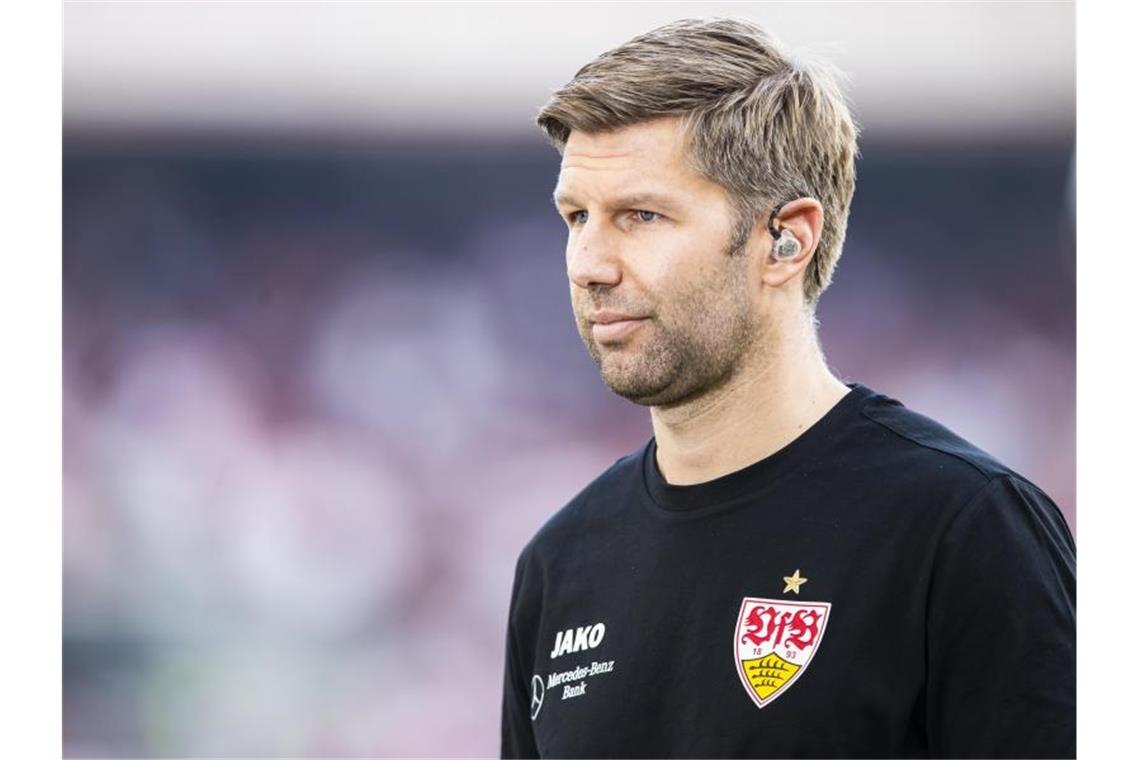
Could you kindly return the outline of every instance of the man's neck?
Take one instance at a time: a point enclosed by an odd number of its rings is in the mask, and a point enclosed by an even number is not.
[[[651,407],[651,418],[657,445],[657,465],[666,481],[674,485],[689,485],[706,482],[743,468],[776,452],[791,442],[826,414],[850,390],[827,367],[812,330],[805,324],[799,329],[794,329],[753,357],[739,373],[721,388],[679,406],[667,408]]]

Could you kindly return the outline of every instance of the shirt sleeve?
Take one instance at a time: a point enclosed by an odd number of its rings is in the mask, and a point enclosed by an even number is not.
[[[522,644],[520,640],[521,628],[529,618],[525,598],[530,596],[525,587],[527,567],[525,548],[517,561],[509,609],[507,627],[505,668],[503,690],[501,733],[501,758],[537,758],[539,754],[536,746],[530,714],[530,680],[532,676],[522,656]]]
[[[935,562],[927,608],[927,729],[933,757],[1075,757],[1075,545],[1062,515],[1053,502],[1034,485],[1013,475],[994,477],[953,520],[940,543]]]

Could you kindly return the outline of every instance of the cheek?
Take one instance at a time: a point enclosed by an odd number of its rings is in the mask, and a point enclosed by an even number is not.
[[[727,262],[722,251],[706,240],[682,239],[667,247],[663,246],[645,269],[646,284],[664,297],[668,294],[692,300],[697,297],[712,295],[707,292],[725,284]]]
[[[692,235],[683,235],[669,230],[648,238],[638,249],[635,257],[637,278],[651,291],[664,293],[685,288],[689,283],[699,282],[701,278],[707,276],[706,271],[712,264],[699,239]]]
[[[703,262],[676,276],[670,276],[659,292],[663,310],[667,315],[667,323],[679,326],[689,325],[698,330],[718,329],[725,324],[739,320],[742,312],[747,312],[751,309],[747,267],[745,262],[722,260],[718,262]]]

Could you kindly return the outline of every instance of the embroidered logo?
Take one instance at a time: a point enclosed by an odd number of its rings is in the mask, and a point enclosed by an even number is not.
[[[799,569],[796,569],[792,576],[788,576],[782,577],[786,584],[783,593],[791,592],[798,595],[800,590],[800,586],[808,581],[808,578],[801,577]]]
[[[598,647],[604,638],[606,629],[604,623],[598,623],[558,632],[550,655],[550,659],[555,659],[565,654],[578,652]]]
[[[545,689],[542,678],[538,675],[533,675],[532,680],[531,711],[531,720],[536,719],[538,714],[541,709],[543,702]]]
[[[561,701],[586,696],[587,690],[595,676],[613,673],[615,665],[615,660],[591,660],[588,664],[583,660],[578,660],[581,664],[574,664],[574,658],[567,658],[570,662],[564,661],[557,664],[565,669],[546,674],[544,682],[543,675],[535,674],[532,679],[531,716],[535,720],[543,705],[546,691],[562,686]],[[557,631],[550,654],[552,660],[568,655],[583,653],[601,647],[606,634],[605,623],[596,623]]]
[[[742,602],[734,639],[734,653],[738,674],[748,694],[759,709],[763,708],[784,693],[803,674],[819,647],[830,613],[830,602],[804,602],[746,597]]]

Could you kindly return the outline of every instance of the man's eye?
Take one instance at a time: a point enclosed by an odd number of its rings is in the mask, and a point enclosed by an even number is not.
[[[572,212],[567,215],[567,218],[570,224],[573,225],[585,222],[586,218],[587,212],[582,210]]]
[[[637,210],[635,214],[638,221],[647,223],[655,221],[661,217],[661,214],[656,212],[641,210]]]

